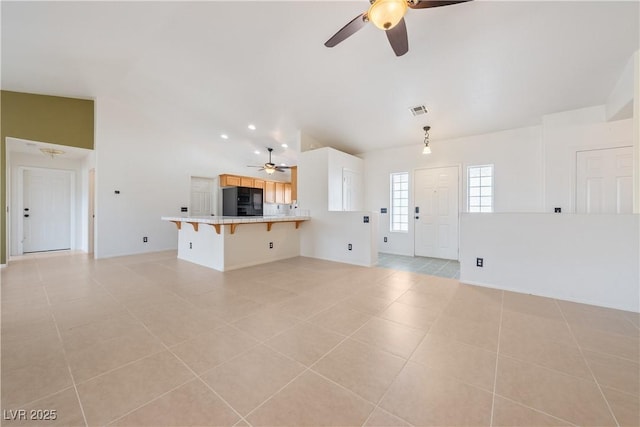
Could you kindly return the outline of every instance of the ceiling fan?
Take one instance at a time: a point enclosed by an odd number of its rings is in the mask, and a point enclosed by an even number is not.
[[[409,8],[414,9],[423,9],[450,5],[467,2],[471,0],[443,1],[413,0],[370,0],[371,5],[367,11],[359,15],[347,24],[328,40],[325,44],[326,47],[333,47],[346,39],[365,26],[366,23],[370,21],[377,27],[385,31],[392,48],[397,56],[401,56],[408,52],[408,40],[406,27],[404,16]]]
[[[277,171],[280,172],[285,172],[285,169],[289,169],[292,167],[290,166],[279,166],[273,163],[272,160],[272,156],[273,148],[267,148],[267,149],[269,153],[269,161],[262,166],[253,166],[249,165],[248,167],[253,167],[260,168],[259,171],[263,170],[268,174],[272,174]]]

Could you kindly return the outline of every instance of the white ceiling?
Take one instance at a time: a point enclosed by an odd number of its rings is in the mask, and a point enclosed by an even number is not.
[[[2,89],[95,99],[106,97],[125,103],[161,123],[169,123],[189,137],[244,150],[295,142],[299,131],[336,148],[355,153],[422,142],[424,124],[432,125],[432,141],[538,124],[544,114],[605,103],[625,64],[640,45],[639,1],[501,2],[480,0],[435,9],[409,10],[406,17],[410,51],[404,57],[395,57],[383,33],[371,24],[332,50],[322,45],[331,35],[369,6],[363,1],[158,2],[2,2]],[[429,111],[427,116],[413,117],[407,108],[423,103]],[[274,161],[293,161],[294,154],[278,148]],[[250,121],[259,128],[254,133],[246,129]],[[230,135],[229,141],[220,141],[221,132]]]

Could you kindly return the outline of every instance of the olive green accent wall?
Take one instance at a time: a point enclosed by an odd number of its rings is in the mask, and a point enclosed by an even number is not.
[[[6,91],[2,90],[0,94],[0,179],[2,183],[0,190],[0,202],[1,206],[0,221],[1,246],[0,251],[0,264],[5,264],[7,259],[6,214],[7,209],[6,198],[7,191],[6,184],[7,165],[6,160],[6,138],[11,137],[88,149],[94,149],[94,100],[88,100]]]

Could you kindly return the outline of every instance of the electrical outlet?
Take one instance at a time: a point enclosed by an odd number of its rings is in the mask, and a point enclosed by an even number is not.
[[[273,242],[269,242],[269,248],[272,249],[273,249],[274,245],[273,247]]]
[[[483,267],[483,258],[476,258],[476,266],[479,267]]]
[[[143,243],[148,243],[148,237],[144,236],[146,237],[143,237]]]
[[[348,245],[348,250],[351,251],[352,249],[352,245],[350,242]]]
[[[181,208],[181,212],[188,212],[188,207],[181,207],[180,210]]]
[[[363,219],[364,223],[369,223],[369,216],[364,216]]]
[[[560,213],[562,212],[561,207],[555,207],[554,209],[554,213]]]
[[[385,235],[384,240],[384,242],[387,243],[388,241],[388,239]]]
[[[189,249],[192,249],[192,242],[189,242]]]

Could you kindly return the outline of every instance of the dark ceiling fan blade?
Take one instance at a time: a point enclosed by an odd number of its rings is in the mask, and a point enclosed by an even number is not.
[[[443,1],[420,0],[416,3],[411,2],[413,1],[408,1],[408,6],[413,9],[433,8],[434,7],[446,6],[471,1],[471,0],[444,1]]]
[[[363,12],[347,24],[342,28],[328,40],[323,44],[327,47],[333,47],[346,39],[365,26],[368,21],[365,20],[365,13]]]
[[[404,18],[402,18],[397,25],[390,29],[385,31],[390,44],[394,51],[397,56],[401,56],[408,52],[408,39],[406,26]]]

